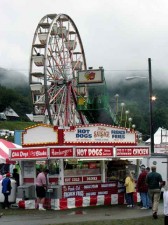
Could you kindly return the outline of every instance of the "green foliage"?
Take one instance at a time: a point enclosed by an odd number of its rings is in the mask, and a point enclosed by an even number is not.
[[[124,102],[126,105],[124,111],[129,110],[129,115],[127,116],[133,118],[132,123],[136,125],[136,129],[144,135],[144,140],[148,139],[150,134],[149,111],[149,91],[148,82],[140,81],[142,82],[127,82],[121,80],[117,84],[111,85],[108,81],[107,85],[108,89],[107,90],[110,97],[110,105],[114,114],[116,111],[116,102],[115,95],[119,94],[118,104],[120,108],[121,102]],[[4,86],[0,85],[0,112],[2,112],[5,108],[9,106],[13,108],[16,113],[20,116],[20,121],[29,121],[25,114],[32,113],[33,108],[30,89],[27,81],[23,82],[17,86],[16,85],[11,88]],[[168,130],[168,101],[167,88],[163,88],[159,87],[154,83],[153,92],[157,99],[153,104],[153,121],[154,133],[160,126]],[[21,125],[19,123],[13,122],[14,126],[10,128],[10,130],[23,129],[29,125],[25,124]],[[118,113],[121,113],[119,108]],[[3,125],[8,126],[7,123]],[[119,114],[116,116],[119,118]],[[1,128],[7,128],[6,126]]]
[[[4,87],[0,85],[0,112],[4,111],[6,107],[10,106],[20,117],[21,118],[19,119],[24,121],[28,119],[27,118],[25,114],[30,113],[33,111],[32,101],[31,99],[30,90],[29,88],[25,86],[25,88],[19,88],[11,89]]]
[[[32,122],[16,121],[0,121],[0,129],[8,129],[13,131],[16,130],[24,130],[26,128],[34,125],[38,123]]]
[[[150,125],[149,102],[149,89],[148,84],[141,81],[142,82],[121,82],[117,85],[112,88],[108,88],[111,98],[111,106],[113,111],[115,111],[116,104],[116,100],[115,97],[116,93],[119,94],[118,103],[119,107],[121,108],[120,104],[123,102],[125,103],[125,110],[123,111],[129,110],[129,117],[133,118],[132,123],[136,125],[136,130],[137,130],[143,134],[144,140],[148,139],[149,138],[150,130]],[[153,122],[154,132],[160,127],[167,129],[168,129],[168,101],[167,88],[165,88],[157,87],[157,84],[155,84],[153,89],[153,93],[156,97],[156,101],[154,101],[152,105],[153,110]]]

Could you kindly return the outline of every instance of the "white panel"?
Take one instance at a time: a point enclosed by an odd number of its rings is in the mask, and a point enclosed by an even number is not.
[[[90,206],[90,197],[83,197],[83,207]]]
[[[68,198],[67,201],[67,207],[68,209],[72,208],[76,208],[75,203],[75,198]]]
[[[104,200],[105,196],[103,195],[98,195],[97,198],[97,204],[95,205],[104,205]]]
[[[111,204],[118,204],[118,194],[112,194],[111,197]]]
[[[23,144],[36,144],[34,143],[38,144],[43,143],[58,142],[58,139],[57,132],[54,131],[53,127],[41,126],[37,126],[39,127],[34,127],[30,129],[27,129],[26,133],[23,134]]]

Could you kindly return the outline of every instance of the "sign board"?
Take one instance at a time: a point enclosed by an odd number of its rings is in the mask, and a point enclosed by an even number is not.
[[[72,158],[73,156],[73,147],[68,147],[64,146],[66,147],[50,147],[49,152],[49,158]]]
[[[77,126],[72,130],[65,130],[64,133],[64,143],[70,144],[85,143],[99,143],[103,144],[104,143],[108,145],[108,144],[123,145],[123,144],[127,145],[132,144],[136,144],[136,134],[135,132],[131,132],[124,128],[115,127],[104,125],[87,125],[81,127]]]
[[[120,185],[123,189],[124,185],[122,183],[122,187],[118,181],[111,181],[113,182],[103,183],[93,183],[77,184],[67,185],[63,185],[62,190],[63,198],[74,197],[81,197],[92,196],[105,195],[118,194],[118,190],[119,190],[118,186]],[[99,182],[100,177],[97,176],[97,178],[93,180],[96,181],[96,180]]]
[[[23,170],[24,178],[33,178],[35,173],[35,162],[33,161],[24,161],[23,164]]]
[[[82,177],[65,177],[64,180],[65,183],[73,183],[74,181],[74,183],[78,182],[82,182]]]
[[[102,83],[103,81],[103,73],[102,75],[103,71],[101,70],[86,70],[82,71],[79,71],[78,74],[78,83],[81,84],[97,83]]]
[[[41,147],[37,148],[30,148],[14,149],[10,149],[10,159],[13,160],[24,159],[22,160],[27,159],[47,159],[48,157],[47,147]]]
[[[37,126],[30,127],[26,129],[23,133],[23,143],[22,143],[24,147],[37,146],[43,145],[44,146],[53,144],[57,144],[58,142],[58,131],[53,129],[55,128],[54,127],[49,125],[35,125]]]
[[[123,147],[116,147],[116,157],[129,157],[127,158],[132,157],[144,157],[149,156],[149,147],[143,146],[125,146],[127,147],[121,146]]]
[[[113,155],[113,148],[107,147],[76,147],[75,152],[75,156],[79,158],[101,158],[112,157]]]

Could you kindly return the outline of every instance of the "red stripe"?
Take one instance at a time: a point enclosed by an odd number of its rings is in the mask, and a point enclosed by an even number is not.
[[[0,139],[0,142],[4,144],[6,147],[11,148],[16,148],[16,145],[14,143],[4,140],[5,139]]]
[[[2,143],[2,145],[6,146],[8,148],[16,148],[16,145],[14,143],[7,141],[3,139],[0,139],[0,143]],[[0,157],[6,159],[10,158],[9,157],[9,153],[7,153],[3,150],[3,146],[1,149],[0,147]]]
[[[18,204],[19,208],[24,208],[25,210],[25,201],[23,200],[19,201]]]
[[[133,195],[134,202],[137,202],[137,193],[135,191]]]
[[[124,204],[125,200],[125,193],[119,193],[118,196],[118,204]]]
[[[60,199],[60,209],[67,209],[68,207],[67,203],[67,199],[63,198],[65,199]]]
[[[5,153],[5,151],[4,153],[0,147],[0,157],[4,159],[8,158],[8,154]],[[1,153],[1,151],[2,151],[2,152]]]
[[[104,198],[104,205],[111,205],[111,195],[105,195]]]
[[[23,179],[24,183],[34,183],[34,178],[25,178]]]
[[[97,205],[97,196],[90,196],[90,206],[94,206]]]
[[[76,197],[75,200],[75,207],[82,207],[83,205],[83,197]]]
[[[4,151],[1,147],[0,149],[0,157],[5,159],[9,157],[9,154],[5,152]]]
[[[51,199],[50,198],[46,198],[45,197],[44,208],[51,209]]]

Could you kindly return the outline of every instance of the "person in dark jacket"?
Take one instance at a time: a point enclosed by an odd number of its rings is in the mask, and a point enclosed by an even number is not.
[[[148,185],[146,183],[146,177],[148,173],[147,172],[145,166],[141,166],[141,172],[138,178],[137,183],[137,190],[140,194],[141,199],[142,203],[142,208],[140,209],[148,209],[149,207],[149,200],[148,189]]]
[[[14,168],[13,170],[13,174],[12,175],[14,179],[16,182],[17,188],[19,185],[19,175],[17,171],[17,168]]]
[[[10,204],[9,205],[9,201],[8,198],[11,193],[12,186],[11,188],[11,186],[10,173],[6,173],[6,177],[2,180],[2,192],[4,196],[4,208],[7,209],[8,209]]]
[[[152,199],[152,204],[153,218],[156,219],[158,218],[157,211],[158,213],[158,207],[160,199],[161,188],[163,184],[163,182],[162,177],[160,173],[156,172],[156,167],[154,166],[152,166],[151,169],[152,172],[148,173],[147,177],[146,178],[146,182],[148,185],[148,190],[151,201]]]

